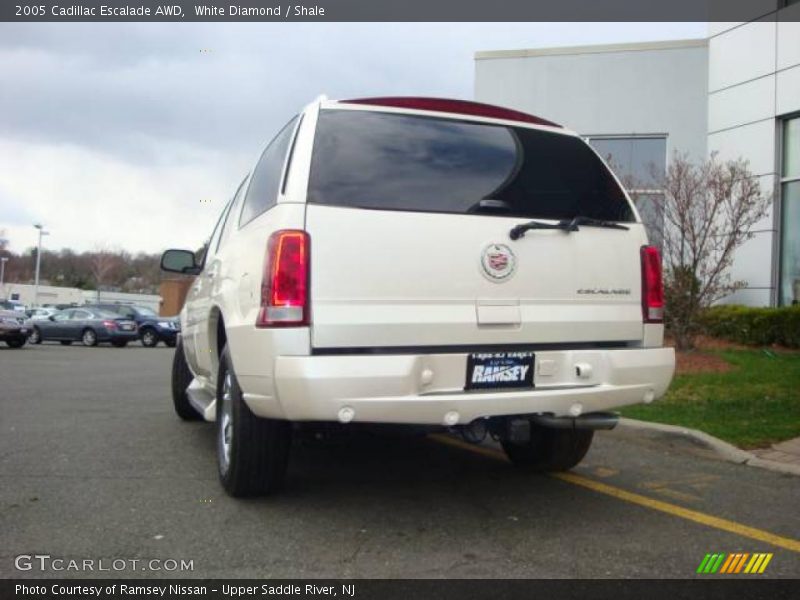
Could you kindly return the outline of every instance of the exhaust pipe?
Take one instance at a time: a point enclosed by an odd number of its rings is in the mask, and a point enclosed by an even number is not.
[[[455,428],[464,440],[469,443],[476,444],[482,443],[489,431],[488,421],[484,418],[480,418],[474,420],[468,424],[462,426],[458,426]]]
[[[556,417],[552,415],[532,415],[528,418],[534,423],[546,427],[561,429],[574,429],[611,430],[618,424],[619,416],[614,413],[606,413],[599,412],[595,413],[589,413],[576,417]]]

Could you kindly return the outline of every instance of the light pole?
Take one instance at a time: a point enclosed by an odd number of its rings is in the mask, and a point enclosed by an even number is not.
[[[4,278],[5,265],[8,261],[8,257],[0,257],[0,287],[3,291],[3,295],[4,299],[5,299]]]
[[[44,230],[42,224],[34,224],[34,226],[39,232],[37,255],[36,261],[35,278],[34,301],[34,307],[38,307],[38,294],[40,271],[41,254],[42,244],[42,237],[50,233]]]

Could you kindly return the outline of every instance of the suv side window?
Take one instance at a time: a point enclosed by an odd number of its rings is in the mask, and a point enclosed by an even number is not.
[[[298,117],[294,118],[286,124],[265,149],[252,175],[252,179],[248,188],[243,209],[238,223],[241,228],[276,204],[285,160]]]
[[[232,200],[228,201],[218,219],[212,232],[210,237],[196,253],[196,259],[203,269],[207,262],[209,255],[213,256],[216,252],[222,227],[231,207]]]
[[[231,207],[226,216],[223,224],[221,234],[217,244],[216,251],[226,241],[229,236],[234,224],[236,220],[236,214],[241,206],[244,193],[247,188],[247,183],[250,176],[248,174],[241,183],[237,189],[237,190],[232,201]]]

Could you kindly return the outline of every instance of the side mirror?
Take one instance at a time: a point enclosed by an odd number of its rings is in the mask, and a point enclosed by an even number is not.
[[[171,249],[164,252],[161,258],[161,269],[165,271],[193,275],[198,274],[202,267],[196,263],[195,255],[192,251],[176,249]]]

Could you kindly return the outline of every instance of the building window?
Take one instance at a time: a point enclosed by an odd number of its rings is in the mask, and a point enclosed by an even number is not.
[[[661,247],[664,218],[662,182],[666,172],[667,148],[666,136],[589,136],[589,142],[611,167],[620,179],[634,201],[647,230],[649,242],[657,246]]]
[[[785,305],[800,303],[800,116],[783,122],[781,173],[781,240],[780,263],[780,304]]]

